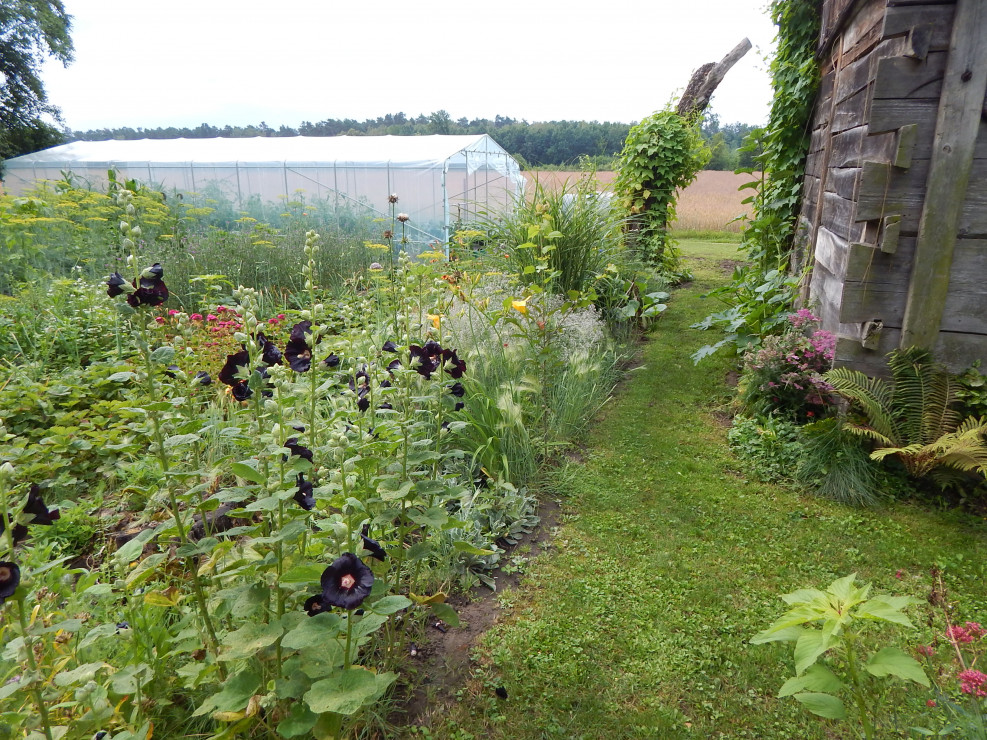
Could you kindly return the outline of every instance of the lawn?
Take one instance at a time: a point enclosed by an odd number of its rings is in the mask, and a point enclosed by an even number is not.
[[[775,738],[856,737],[853,727],[813,717],[791,698],[775,698],[782,683],[794,673],[790,645],[751,645],[748,640],[785,611],[779,596],[803,587],[823,588],[836,578],[853,573],[879,591],[927,599],[932,586],[930,568],[938,563],[955,606],[955,621],[981,619],[987,610],[984,521],[907,502],[891,503],[878,510],[852,509],[789,489],[749,481],[728,448],[723,411],[733,392],[725,381],[732,362],[714,358],[695,367],[688,356],[707,339],[689,326],[714,308],[701,295],[726,279],[725,264],[738,258],[733,244],[690,242],[682,244],[696,280],[677,291],[656,332],[642,348],[627,381],[593,424],[578,457],[551,475],[549,495],[560,500],[564,514],[547,553],[528,561],[521,587],[500,593],[501,619],[476,647],[474,676],[451,707],[433,707],[429,729],[407,730],[427,736],[458,738],[669,738],[688,737]],[[887,718],[883,737],[904,737],[908,726],[938,727],[925,702],[935,699],[930,690],[894,684],[884,699],[898,714]],[[916,628],[883,630],[883,641],[911,653],[916,645],[932,643],[944,624],[926,603],[909,611]]]

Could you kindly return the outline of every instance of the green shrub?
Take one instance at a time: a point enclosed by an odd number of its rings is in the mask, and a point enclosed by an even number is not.
[[[791,480],[803,452],[803,445],[800,439],[799,427],[795,423],[771,416],[761,418],[737,416],[727,435],[731,448],[740,460],[746,463],[753,477],[763,482],[783,482]]]

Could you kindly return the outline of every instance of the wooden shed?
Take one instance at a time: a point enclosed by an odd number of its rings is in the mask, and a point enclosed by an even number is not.
[[[837,363],[880,375],[886,354],[895,348],[916,345],[932,349],[937,358],[956,372],[987,356],[987,19],[987,0],[823,0],[818,57],[822,66],[821,86],[815,109],[796,242],[795,268],[812,267],[801,294],[821,317],[821,327],[838,334]]]

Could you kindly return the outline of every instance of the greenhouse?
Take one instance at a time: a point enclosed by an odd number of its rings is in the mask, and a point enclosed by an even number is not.
[[[92,142],[78,141],[5,161],[5,187],[10,194],[22,194],[40,182],[70,179],[75,183],[105,189],[110,169],[115,171],[117,179],[134,179],[170,193],[177,193],[199,206],[228,211],[232,218],[248,215],[262,220],[285,209],[285,203],[302,204],[323,213],[339,226],[349,218],[390,218],[389,194],[399,195],[398,210],[410,216],[406,225],[408,241],[420,245],[449,239],[450,229],[474,219],[478,212],[502,210],[524,186],[518,163],[488,135],[289,137],[117,140]]]

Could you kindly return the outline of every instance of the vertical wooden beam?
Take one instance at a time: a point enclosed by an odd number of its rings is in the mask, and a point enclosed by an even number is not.
[[[901,347],[914,345],[933,350],[937,340],[949,287],[950,275],[960,213],[965,200],[973,160],[974,148],[987,89],[987,45],[983,41],[987,36],[987,3],[982,0],[957,0],[947,65],[939,106],[930,167],[907,298],[900,343]]]

